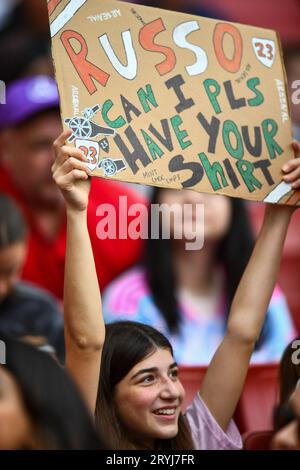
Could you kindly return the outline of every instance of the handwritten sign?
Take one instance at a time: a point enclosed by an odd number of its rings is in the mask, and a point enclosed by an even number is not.
[[[61,111],[64,125],[74,131],[70,141],[85,152],[94,175],[126,181],[170,188],[190,188],[198,191],[272,202],[300,204],[300,195],[287,184],[281,182],[281,168],[286,160],[293,159],[291,125],[286,84],[279,38],[274,31],[110,0],[49,0],[48,5],[56,75],[61,98]]]

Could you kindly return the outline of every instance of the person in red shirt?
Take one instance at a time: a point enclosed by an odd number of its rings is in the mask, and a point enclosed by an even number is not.
[[[63,298],[63,287],[66,234],[66,220],[64,202],[52,178],[51,169],[54,159],[52,143],[62,130],[59,108],[59,97],[55,81],[50,77],[44,76],[25,77],[10,84],[6,92],[6,104],[0,106],[0,191],[10,195],[22,209],[30,229],[27,257],[23,271],[22,278],[47,289],[59,298]],[[121,238],[99,240],[97,234],[97,226],[101,219],[97,213],[97,209],[102,204],[109,204],[115,209],[116,219],[118,220],[120,209],[120,196],[127,196],[126,203],[129,208],[133,204],[146,202],[140,194],[117,182],[101,178],[93,178],[89,202],[88,223],[100,285],[103,289],[114,277],[138,261],[141,250],[141,239]],[[122,217],[128,217],[123,212]]]

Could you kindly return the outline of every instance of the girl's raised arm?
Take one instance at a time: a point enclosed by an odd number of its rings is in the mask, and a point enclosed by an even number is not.
[[[221,344],[215,354],[210,364],[200,390],[200,395],[214,417],[221,427],[226,430],[233,415],[243,388],[252,352],[260,334],[268,307],[274,288],[278,274],[281,256],[288,227],[294,208],[289,206],[269,205],[266,209],[263,225],[251,257],[241,280],[232,304],[228,321],[227,331]],[[295,188],[299,187],[300,179],[300,147],[294,143],[293,145],[296,159],[284,166],[284,170],[290,172],[291,178],[287,176],[285,180],[291,182]]]
[[[99,380],[101,357],[105,336],[105,328],[102,315],[100,293],[89,235],[87,227],[87,210],[90,185],[90,179],[87,172],[86,159],[82,152],[70,146],[65,145],[66,140],[72,132],[66,131],[60,135],[54,143],[55,155],[55,162],[52,168],[53,176],[65,199],[67,216],[67,239],[64,286],[64,323],[66,350],[66,366],[79,388],[90,410],[94,415]]]

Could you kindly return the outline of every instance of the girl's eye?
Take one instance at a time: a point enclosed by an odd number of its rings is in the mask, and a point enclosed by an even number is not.
[[[141,381],[141,383],[145,384],[149,384],[150,383],[154,380],[154,376],[152,375],[148,375],[144,377],[143,377]]]
[[[170,376],[173,378],[178,378],[178,374],[179,372],[176,368],[174,371],[173,369],[170,373]]]

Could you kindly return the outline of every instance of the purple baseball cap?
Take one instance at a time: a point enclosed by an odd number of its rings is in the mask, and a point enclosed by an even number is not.
[[[41,75],[37,76],[26,77],[13,82],[8,85],[6,92],[6,104],[0,104],[0,130],[20,124],[37,114],[45,110],[59,107],[59,97],[57,85],[54,79],[48,76]]]

